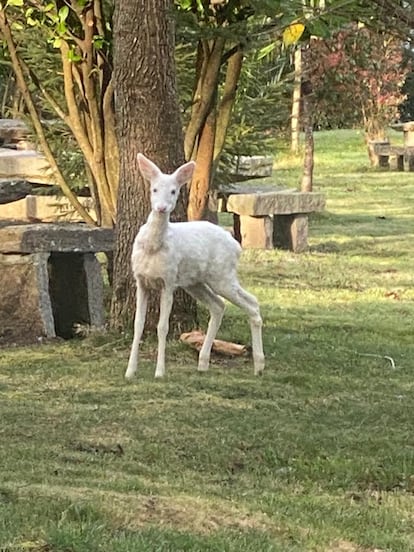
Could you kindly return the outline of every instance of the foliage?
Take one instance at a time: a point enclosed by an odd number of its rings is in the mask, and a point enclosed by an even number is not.
[[[328,210],[311,221],[311,252],[300,255],[279,251],[244,251],[242,257],[242,282],[261,299],[265,323],[264,335],[268,366],[262,378],[253,378],[250,360],[217,358],[207,375],[195,373],[196,357],[182,345],[169,342],[170,372],[164,381],[153,381],[156,348],[150,339],[144,344],[142,370],[136,384],[126,384],[122,378],[129,354],[126,336],[96,336],[80,341],[4,350],[0,358],[1,420],[0,547],[8,550],[93,552],[115,550],[122,552],[184,551],[233,552],[373,551],[411,552],[414,537],[412,515],[414,462],[411,437],[413,401],[412,360],[414,353],[411,322],[414,314],[412,275],[414,212],[412,174],[368,171],[362,132],[315,132],[317,173],[315,184],[328,195]],[[249,332],[244,318],[231,306],[224,317],[221,337],[245,343]],[[302,172],[298,159],[288,154],[279,158],[277,169],[281,181],[291,184]],[[393,368],[386,355],[394,359],[397,368]]]
[[[316,122],[322,128],[346,127],[363,124],[367,135],[371,138],[383,136],[386,125],[398,118],[398,108],[404,99],[401,88],[408,70],[407,64],[403,64],[403,45],[401,39],[390,34],[374,30],[354,23],[335,33],[331,39],[313,40],[308,51],[308,65],[315,95],[316,112],[315,116]]]
[[[410,46],[405,49],[404,54],[404,63],[407,64],[410,69],[406,76],[405,81],[402,87],[401,91],[405,98],[403,102],[399,106],[400,117],[402,121],[410,121],[414,120],[414,73],[413,69],[414,65],[414,53],[411,47],[411,42]]]
[[[56,173],[60,172],[65,186],[71,188],[67,183],[73,173],[74,166],[78,167],[75,176],[87,181],[95,199],[98,222],[110,226],[115,218],[115,208],[118,167],[114,120],[110,28],[106,22],[110,20],[113,3],[101,0],[92,3],[82,0],[72,0],[68,2],[31,0],[25,3],[10,2],[0,10],[3,34],[6,38],[7,49],[20,91],[25,97],[25,102],[42,149]],[[78,151],[78,160],[69,170],[61,155],[62,146],[65,151]],[[54,129],[65,129],[61,133]],[[14,58],[10,53],[15,50]],[[56,124],[56,117],[61,121]]]

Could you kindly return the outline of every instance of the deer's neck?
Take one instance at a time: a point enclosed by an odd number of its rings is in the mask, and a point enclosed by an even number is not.
[[[165,245],[166,241],[169,222],[169,213],[160,213],[155,211],[151,211],[146,224],[145,249],[150,253],[154,253],[160,250]]]

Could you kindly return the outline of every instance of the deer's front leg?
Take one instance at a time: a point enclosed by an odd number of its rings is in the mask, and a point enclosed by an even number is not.
[[[157,364],[156,368],[155,377],[158,378],[165,376],[165,355],[166,343],[169,327],[169,319],[172,307],[173,299],[173,290],[168,288],[164,288],[161,293],[160,304],[160,316],[157,328],[158,342]]]
[[[134,335],[127,370],[125,374],[125,378],[130,379],[135,375],[138,367],[138,359],[139,347],[144,327],[145,322],[148,298],[146,292],[142,287],[139,281],[137,281],[136,300],[136,308],[134,326]]]

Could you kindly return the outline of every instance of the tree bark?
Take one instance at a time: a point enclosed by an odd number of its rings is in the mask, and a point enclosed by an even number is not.
[[[118,193],[116,236],[111,313],[111,326],[118,330],[130,326],[135,310],[135,285],[130,264],[133,241],[139,228],[146,220],[150,210],[149,191],[146,183],[139,172],[136,157],[138,152],[142,152],[154,161],[164,171],[171,172],[184,162],[183,138],[176,87],[174,53],[174,25],[172,13],[173,0],[138,0],[134,2],[119,0],[116,4],[114,16],[114,75],[115,79],[117,131],[120,155],[120,179]],[[184,327],[189,328],[196,322],[195,302],[182,292],[177,296],[174,304],[171,325],[174,330],[181,331]],[[151,296],[146,328],[153,330],[158,320],[157,297]],[[187,193],[183,191],[175,212],[175,220],[186,220]]]
[[[294,79],[292,103],[291,118],[291,152],[298,155],[299,149],[300,121],[301,92],[302,74],[302,50],[300,46],[296,48],[294,55]]]
[[[225,80],[221,100],[219,104],[217,117],[216,130],[216,135],[214,147],[213,179],[219,162],[220,156],[223,150],[227,133],[230,123],[231,115],[236,97],[237,90],[243,63],[243,49],[239,46],[235,51],[228,61]]]
[[[312,90],[310,81],[304,81],[302,84],[302,101],[303,119],[305,139],[304,152],[304,162],[302,179],[301,184],[301,192],[311,192],[313,188],[314,151],[313,125],[312,108],[311,104]]]
[[[202,129],[199,139],[196,158],[195,157],[196,165],[194,172],[189,196],[188,215],[188,220],[201,220],[206,218],[206,214],[212,175],[214,147],[215,143],[216,127],[216,111],[214,108],[209,114]]]

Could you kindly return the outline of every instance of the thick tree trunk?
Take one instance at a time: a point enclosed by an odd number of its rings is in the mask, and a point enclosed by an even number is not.
[[[114,61],[117,129],[120,154],[120,179],[118,195],[116,248],[114,262],[113,294],[111,310],[111,326],[120,330],[131,324],[135,308],[135,286],[130,265],[130,259],[133,241],[140,226],[145,222],[150,210],[149,191],[138,170],[136,157],[138,152],[142,152],[157,163],[163,171],[173,172],[184,160],[183,139],[176,89],[174,55],[174,27],[172,15],[173,0],[134,1],[120,0],[116,3],[114,18]],[[182,292],[176,299],[173,309],[172,322],[173,329],[180,331],[193,325],[196,313],[194,301]],[[157,321],[157,300],[152,296],[149,309],[147,328],[153,329]],[[182,197],[175,214],[177,219],[185,220],[186,197]]]

